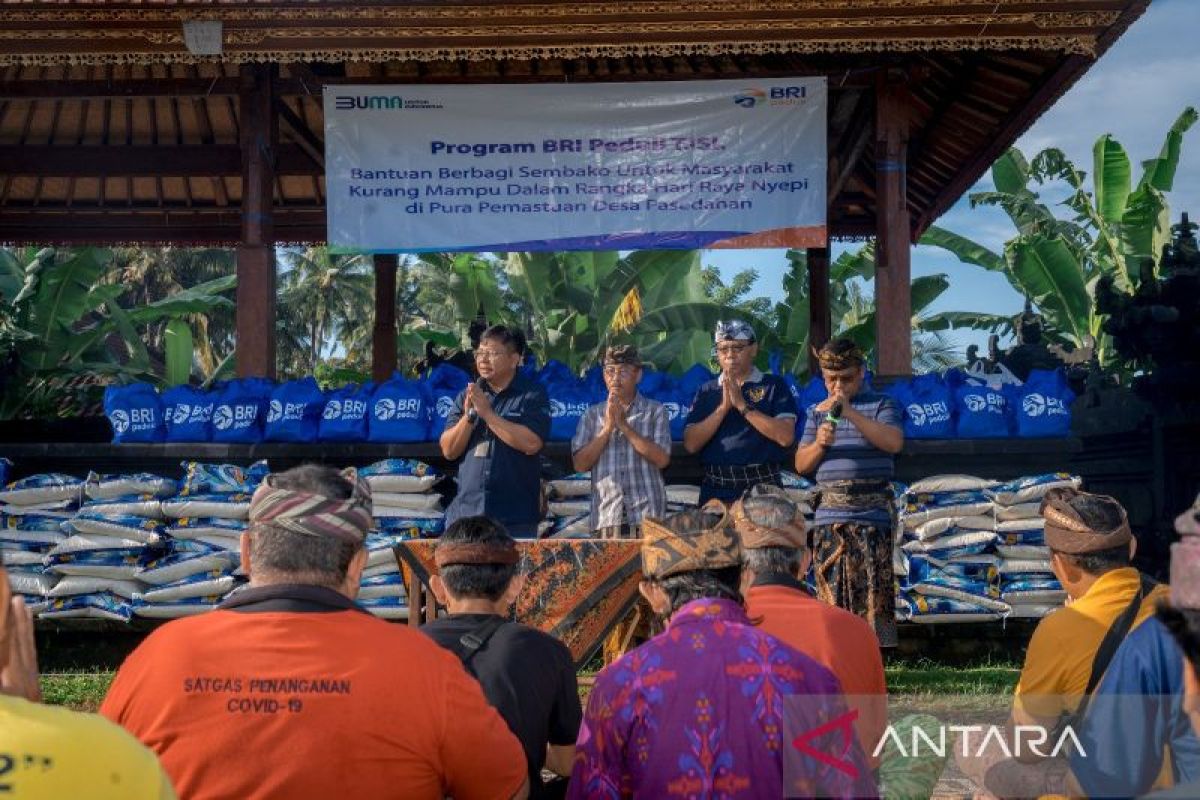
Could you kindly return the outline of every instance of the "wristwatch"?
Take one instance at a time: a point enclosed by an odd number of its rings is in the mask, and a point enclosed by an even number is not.
[[[468,410],[466,414],[466,418],[470,424],[475,424],[479,417],[477,410],[473,409]]]

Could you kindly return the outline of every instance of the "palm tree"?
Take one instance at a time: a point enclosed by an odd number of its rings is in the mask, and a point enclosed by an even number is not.
[[[284,250],[278,292],[278,362],[281,374],[293,377],[314,374],[318,365],[341,345],[362,341],[362,325],[370,325],[374,301],[374,278],[371,258],[367,255],[337,255],[330,253],[326,246]],[[347,362],[354,363],[364,360],[369,365],[370,353],[359,345],[355,350],[346,350]]]

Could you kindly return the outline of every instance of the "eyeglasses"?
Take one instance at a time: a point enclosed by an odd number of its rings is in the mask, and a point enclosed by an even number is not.
[[[512,355],[512,351],[500,350],[485,350],[481,349],[474,352],[474,359],[478,361],[482,360],[493,361],[503,356]]]
[[[636,368],[629,365],[618,366],[610,365],[604,367],[603,372],[606,376],[627,376],[632,375]]]
[[[751,346],[747,344],[742,345],[720,345],[714,348],[719,355],[739,355]]]

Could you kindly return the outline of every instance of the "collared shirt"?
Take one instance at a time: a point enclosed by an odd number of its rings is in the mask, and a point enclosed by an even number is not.
[[[1051,613],[1039,623],[1032,636],[1015,694],[1014,709],[1049,722],[1077,708],[1087,686],[1095,656],[1101,642],[1115,620],[1134,598],[1140,586],[1139,573],[1134,567],[1128,567],[1110,571],[1098,577],[1085,594],[1067,606]],[[1153,613],[1155,605],[1169,596],[1169,588],[1161,583],[1142,602],[1134,622],[1134,629]]]
[[[215,611],[166,623],[149,635],[123,663],[101,707],[101,714],[126,729],[157,754],[180,796],[197,800],[221,798],[318,800],[332,797],[487,798],[513,795],[526,778],[525,759],[519,742],[456,657],[414,629],[377,620],[331,589],[309,586],[268,586],[243,589]]]
[[[1071,753],[1071,768],[1081,788],[1091,797],[1135,797],[1150,791],[1158,779],[1161,786],[1200,782],[1200,740],[1183,708],[1184,655],[1167,629],[1156,618],[1150,618],[1128,635],[1116,652],[1090,702],[1078,734],[1082,750]]]
[[[706,465],[741,466],[756,464],[778,464],[784,462],[786,450],[762,434],[748,422],[743,414],[732,411],[725,416],[713,437],[700,452],[701,462]],[[785,382],[777,376],[763,373],[754,367],[741,388],[747,407],[775,418],[796,418],[797,412],[794,398]],[[687,419],[687,425],[700,423],[714,413],[721,403],[725,376],[723,372],[718,378],[702,385],[698,391]]]
[[[534,537],[541,512],[540,455],[527,455],[511,447],[496,436],[481,419],[474,424],[466,449],[459,463],[457,477],[458,493],[446,512],[446,525],[461,517],[488,514],[505,525],[512,536],[523,538]],[[496,412],[506,420],[528,428],[545,443],[550,431],[549,403],[545,388],[518,373],[504,390],[496,394],[485,381],[476,382],[488,395]],[[465,390],[458,395],[445,423],[448,429],[457,423],[463,414]]]
[[[884,733],[887,722],[887,694],[885,674],[877,637],[871,625],[854,613],[822,602],[813,597],[801,582],[789,575],[759,574],[746,595],[747,613],[751,619],[760,620],[759,629],[790,645],[829,669],[837,678],[846,696],[849,706],[859,711],[856,730],[865,753],[873,753]]]
[[[874,797],[876,790],[860,746],[855,740],[845,758],[851,763],[847,772],[808,756],[790,764],[784,718],[799,732],[809,731],[846,713],[837,679],[817,662],[751,625],[745,611],[736,603],[721,599],[698,599],[683,606],[672,617],[666,631],[614,662],[598,675],[584,716],[568,796],[572,798],[662,798],[679,797],[774,798],[787,796]],[[791,704],[788,695],[805,695],[809,701]]]
[[[661,470],[637,453],[628,438],[619,431],[614,431],[599,459],[591,469],[592,492],[591,507],[591,529],[639,523],[645,518],[663,516],[666,508],[666,492]],[[629,408],[626,417],[633,430],[670,453],[671,441],[668,415],[663,404],[644,397],[638,393]],[[576,453],[594,440],[603,426],[608,405],[607,401],[590,407],[581,419],[572,442],[572,452]]]
[[[843,417],[835,428],[835,444],[829,447],[817,469],[816,478],[818,482],[853,480],[875,480],[890,481],[894,473],[894,456],[873,446],[855,425]],[[900,408],[892,398],[875,392],[862,392],[849,401],[854,410],[867,418],[899,429],[903,427]],[[891,512],[886,508],[851,509],[818,507],[814,516],[814,524],[856,523],[869,524],[891,528]],[[817,411],[815,406],[807,411],[804,429],[800,439],[801,446],[810,444],[815,441],[817,430],[826,421],[827,411]]]

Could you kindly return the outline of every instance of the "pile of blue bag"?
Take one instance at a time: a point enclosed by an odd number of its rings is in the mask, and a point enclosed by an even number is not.
[[[900,619],[921,623],[986,621],[1007,618],[1039,618],[1061,606],[1067,596],[1050,569],[1050,554],[1044,540],[1044,522],[1039,512],[1041,500],[1051,488],[1080,486],[1080,478],[1064,473],[1048,473],[1002,482],[962,475],[933,476],[905,487],[899,507],[899,524],[894,561],[898,578],[897,614]]]

